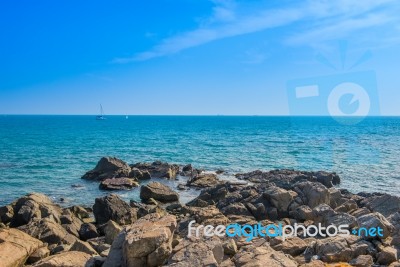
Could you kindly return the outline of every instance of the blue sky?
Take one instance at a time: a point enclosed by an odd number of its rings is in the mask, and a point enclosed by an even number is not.
[[[331,75],[333,80],[339,74],[371,70],[375,72],[379,97],[380,113],[384,115],[400,115],[398,104],[400,97],[399,83],[400,41],[400,4],[397,0],[366,1],[286,1],[239,1],[219,0],[213,1],[183,0],[133,1],[26,1],[0,1],[0,114],[96,114],[101,102],[107,114],[162,114],[291,115],[286,85],[292,80]],[[370,55],[350,69],[366,52]]]

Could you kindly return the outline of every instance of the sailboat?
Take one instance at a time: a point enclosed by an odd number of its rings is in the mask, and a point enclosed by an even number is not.
[[[100,115],[96,116],[96,120],[105,120],[106,118],[104,115],[103,108],[101,104],[100,105]]]

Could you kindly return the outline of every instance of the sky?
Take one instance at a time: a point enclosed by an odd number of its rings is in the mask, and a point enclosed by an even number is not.
[[[33,1],[0,1],[0,114],[97,114],[101,103],[106,114],[170,115],[295,115],[299,113],[297,102],[305,99],[292,96],[298,87],[315,86],[324,91],[314,96],[313,101],[306,103],[314,114],[327,114],[329,98],[336,85],[345,82],[360,85],[369,95],[369,104],[378,115],[400,115],[399,101],[400,23],[400,3],[396,0],[368,0],[360,1],[340,0],[300,1],[278,0],[259,1],[211,0],[85,1]],[[339,106],[345,111],[345,106],[363,106],[361,96],[339,98]],[[356,94],[351,90],[345,94]]]

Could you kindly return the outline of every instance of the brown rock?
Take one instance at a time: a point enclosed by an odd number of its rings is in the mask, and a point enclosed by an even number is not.
[[[10,228],[11,229],[0,229],[0,265],[3,267],[8,267],[23,266],[27,259],[39,249],[45,245],[39,240],[34,238],[19,230]]]
[[[114,240],[122,230],[122,227],[118,225],[118,224],[111,220],[107,222],[107,225],[106,225],[104,230],[105,234],[105,242],[109,244],[112,244]]]
[[[113,157],[102,157],[93,170],[89,171],[84,175],[83,174],[82,179],[97,180],[101,181],[110,178],[124,177],[128,177],[129,173],[130,173],[131,169],[128,164],[121,160],[117,158]]]
[[[349,262],[352,266],[357,267],[370,267],[374,264],[373,259],[371,255],[361,255],[356,258],[352,260]]]
[[[273,238],[270,240],[270,244],[273,249],[284,252],[286,254],[290,254],[291,256],[295,256],[299,255],[304,252],[307,247],[307,246],[306,242],[298,237],[294,236],[295,237],[288,238],[283,241],[282,238]]]
[[[148,171],[153,178],[160,178],[175,179],[177,174],[179,171],[179,166],[175,164],[169,164],[164,162],[158,161],[157,161],[150,164],[148,163],[137,163],[133,165],[131,165],[132,168],[136,168],[142,171]]]
[[[179,195],[169,187],[165,185],[158,182],[150,182],[150,183],[146,185],[141,187],[140,196],[141,200],[147,201],[152,198],[158,201],[165,202],[169,202],[178,201],[179,197]]]
[[[139,183],[134,180],[130,178],[109,178],[104,180],[100,183],[99,188],[102,190],[129,190],[135,187],[139,187]]]
[[[70,252],[65,252],[55,255],[46,258],[34,264],[32,267],[61,267],[59,266],[66,267],[84,267],[91,257],[90,255],[82,252],[74,251],[68,251]]]
[[[50,254],[50,252],[48,248],[46,247],[42,247],[38,249],[34,252],[34,253],[30,255],[27,261],[28,264],[32,264],[41,260],[49,256]]]
[[[377,258],[377,262],[380,264],[384,265],[388,265],[392,263],[393,262],[397,261],[397,251],[395,248],[391,247],[383,247],[381,251],[378,253]]]
[[[136,221],[136,211],[130,207],[130,205],[121,199],[118,195],[112,194],[100,198],[96,198],[95,203],[93,207],[93,211],[97,224],[102,224],[106,223],[110,220],[114,221],[121,225],[124,225],[132,223]]]
[[[190,186],[200,188],[205,188],[209,187],[214,186],[219,183],[219,181],[216,174],[212,173],[202,173],[195,175],[188,180],[187,182],[187,186]]]

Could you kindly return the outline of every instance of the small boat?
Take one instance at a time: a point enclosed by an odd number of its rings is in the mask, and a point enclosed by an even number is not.
[[[101,104],[100,105],[100,115],[96,116],[96,120],[105,120],[106,118],[104,115],[103,108]]]

